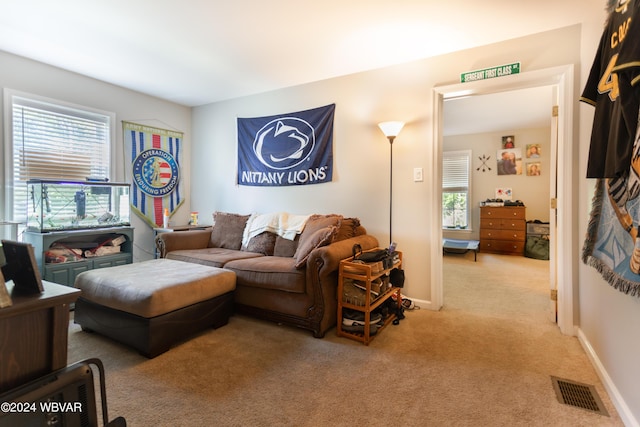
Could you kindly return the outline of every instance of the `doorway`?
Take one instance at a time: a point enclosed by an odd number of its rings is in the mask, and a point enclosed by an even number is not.
[[[554,161],[556,141],[552,134],[552,109],[558,102],[553,86],[539,86],[530,88],[444,100],[443,117],[443,175],[449,186],[448,198],[443,183],[443,238],[478,241],[488,230],[480,232],[480,213],[479,202],[496,198],[514,201],[519,200],[524,204],[522,221],[518,222],[518,231],[509,230],[499,231],[502,237],[511,238],[516,234],[519,241],[500,242],[504,250],[515,251],[519,256],[480,253],[481,262],[470,265],[453,260],[451,256],[443,256],[443,303],[446,308],[455,306],[458,299],[467,300],[461,293],[456,292],[458,280],[469,281],[469,277],[475,277],[474,282],[502,283],[504,291],[492,293],[488,290],[498,291],[495,286],[484,286],[482,291],[471,286],[465,292],[474,298],[474,303],[489,306],[514,290],[509,285],[512,279],[515,287],[521,287],[526,284],[535,285],[536,292],[535,305],[540,310],[541,301],[548,300],[551,281],[549,270],[552,261],[526,261],[522,256],[525,251],[525,220],[551,223],[549,202],[556,172]],[[504,168],[499,168],[504,148],[514,155],[513,169],[509,175]],[[556,305],[546,301],[540,314],[556,323]],[[460,169],[450,166],[456,161],[463,164],[467,179]],[[516,286],[516,276],[530,277]],[[452,218],[465,226],[451,226]],[[504,272],[514,270],[514,275],[504,277]],[[544,225],[528,224],[541,230]],[[444,214],[446,206],[453,214]],[[517,297],[505,301],[518,302]],[[528,267],[529,274],[521,274]],[[453,262],[458,267],[451,269]]]
[[[557,265],[558,269],[551,274],[552,286],[557,288],[558,325],[563,334],[574,335],[573,318],[574,296],[573,282],[575,253],[577,252],[574,226],[571,222],[571,215],[574,210],[574,197],[572,193],[573,177],[573,146],[572,142],[573,112],[573,65],[568,65],[494,79],[439,87],[434,88],[434,103],[433,186],[433,193],[438,201],[442,201],[442,164],[444,109],[444,101],[539,87],[551,87],[556,95],[558,108],[557,121],[557,154],[552,162],[558,165],[556,176],[557,180],[550,188],[551,198],[558,201],[550,211],[551,234],[550,266]],[[441,245],[442,236],[441,203],[433,203],[432,225],[438,232],[437,237],[431,244],[432,261],[431,284],[431,303],[434,308],[439,309],[443,306],[442,255]]]

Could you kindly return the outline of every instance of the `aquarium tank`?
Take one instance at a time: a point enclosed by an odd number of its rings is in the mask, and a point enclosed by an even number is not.
[[[28,197],[27,229],[31,231],[44,232],[74,229],[85,229],[124,226],[130,225],[130,184],[124,183],[113,183],[102,181],[75,181],[32,179],[27,182],[29,192]]]

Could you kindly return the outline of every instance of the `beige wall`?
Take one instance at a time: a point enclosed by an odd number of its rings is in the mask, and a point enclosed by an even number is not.
[[[549,222],[549,193],[550,177],[549,173],[550,147],[549,137],[551,128],[538,128],[536,129],[507,129],[497,132],[490,132],[467,135],[452,135],[443,138],[442,151],[471,150],[471,231],[451,231],[443,230],[443,236],[453,239],[478,239],[480,220],[480,202],[495,197],[495,188],[511,188],[513,195],[513,200],[521,200],[527,208],[527,221],[539,220]],[[522,173],[518,175],[497,175],[497,153],[501,148],[502,136],[513,135],[516,141],[516,148],[520,148],[522,155]],[[526,144],[539,144],[542,148],[540,158],[526,158]],[[526,164],[532,162],[540,163],[541,171],[540,176],[526,176]],[[491,158],[486,163],[491,169],[481,168],[482,162],[478,159],[484,155]]]
[[[449,231],[443,230],[443,237],[465,239],[478,239],[480,214],[479,203],[489,198],[495,198],[495,188],[511,188],[513,193],[513,200],[521,200],[526,206],[526,221],[540,220],[545,222],[549,222],[550,168],[550,128],[538,128],[536,129],[506,129],[501,131],[464,135],[451,135],[443,138],[443,151],[472,150],[471,167],[471,187],[472,191],[470,204],[472,208],[471,231]],[[501,148],[501,137],[508,135],[515,135],[516,147],[520,149],[522,154],[522,173],[518,175],[510,175],[506,176],[497,174],[497,153]],[[527,144],[539,144],[541,148],[541,156],[535,159],[526,157],[526,148]],[[541,163],[541,176],[526,176],[526,165],[532,162]],[[491,157],[487,164],[492,170],[480,168],[482,162],[478,159],[484,155]]]
[[[614,398],[619,397],[623,405],[617,410],[627,416],[625,425],[634,426],[640,425],[640,377],[640,370],[637,356],[640,352],[640,341],[637,337],[640,323],[640,299],[622,293],[607,284],[595,269],[580,262],[576,262],[579,286],[579,329],[578,334],[582,341],[587,343],[586,350],[593,357],[596,369],[602,369],[605,382],[609,381],[615,385],[615,390],[609,392]],[[580,147],[578,192],[580,196],[575,217],[580,247],[581,249],[587,227],[596,180],[585,179],[589,142],[592,128],[594,108],[581,102],[576,113],[580,114],[578,139]],[[585,81],[595,54],[601,32],[601,27],[596,26],[594,21],[591,32],[585,32],[582,46],[584,62],[581,72],[581,82]]]
[[[604,1],[589,1],[575,13],[575,25],[528,37],[364,73],[351,75],[263,94],[190,109],[12,55],[0,52],[0,86],[114,112],[118,121],[116,134],[119,152],[123,149],[120,119],[185,131],[186,154],[183,177],[191,194],[179,212],[177,221],[187,222],[190,209],[200,211],[203,223],[214,209],[241,212],[285,210],[293,212],[336,212],[360,217],[366,227],[384,243],[388,240],[388,143],[375,124],[380,121],[395,119],[407,121],[407,125],[394,144],[394,238],[406,255],[407,285],[404,292],[412,298],[430,300],[430,262],[429,243],[436,233],[428,227],[431,207],[435,200],[431,178],[433,130],[432,87],[458,82],[459,72],[519,61],[526,71],[574,63],[577,75],[574,91],[577,97],[589,71],[602,29]],[[332,183],[306,187],[266,188],[239,187],[235,185],[236,157],[235,118],[284,113],[323,105],[336,102],[336,116],[334,132],[334,179]],[[640,323],[640,300],[623,294],[607,285],[596,271],[577,260],[569,268],[575,269],[578,335],[628,425],[637,425],[640,418],[640,375],[637,360],[640,349],[637,327]],[[578,148],[575,206],[572,218],[577,238],[575,245],[580,248],[588,220],[593,181],[584,179],[593,108],[575,103],[575,143]],[[135,218],[136,261],[150,257],[153,250],[150,228]],[[424,167],[426,181],[413,183],[413,167]],[[120,153],[117,165],[119,177],[125,178],[128,168]],[[2,121],[2,139],[7,130]]]
[[[0,51],[0,89],[10,89],[73,104],[115,113],[116,119],[115,129],[116,155],[115,164],[117,181],[130,181],[131,169],[124,159],[123,134],[121,121],[125,120],[185,132],[184,140],[186,153],[185,158],[189,162],[191,145],[191,109],[93,79]],[[134,260],[138,261],[153,258],[153,236],[152,229],[132,212],[132,224],[135,228],[134,245]],[[5,125],[4,102],[0,107],[0,122],[3,130],[0,134],[0,164],[4,164],[2,159],[9,130]],[[177,216],[182,218],[182,223],[188,222],[190,200],[187,196],[186,202],[180,209]],[[182,177],[187,195],[190,190],[190,177],[188,173],[183,173]],[[4,206],[4,194],[0,194],[0,219],[9,218],[1,211]],[[4,174],[0,174],[1,189],[5,190]]]
[[[194,208],[202,214],[222,210],[244,213],[282,210],[299,213],[325,213],[334,212],[360,217],[365,227],[384,245],[388,244],[389,200],[389,143],[377,127],[378,122],[388,120],[403,120],[408,123],[394,142],[393,238],[405,253],[406,283],[404,292],[416,299],[430,301],[429,266],[430,254],[429,243],[438,233],[429,227],[430,206],[436,203],[431,175],[433,130],[432,115],[432,90],[435,85],[456,83],[461,70],[472,70],[495,64],[508,63],[517,58],[525,71],[579,62],[580,26],[572,26],[554,31],[488,46],[373,71],[346,76],[263,94],[195,108],[193,113],[194,151],[198,155],[192,159]],[[296,187],[270,188],[237,186],[235,182],[236,164],[236,118],[279,114],[321,106],[336,102],[334,137],[334,179],[333,183]],[[413,182],[414,167],[425,168],[425,181]]]
[[[335,212],[360,217],[367,229],[385,245],[388,241],[388,190],[389,146],[375,123],[387,120],[402,120],[408,122],[394,144],[394,238],[405,255],[406,282],[403,292],[416,300],[429,301],[431,260],[430,243],[439,233],[429,227],[430,207],[437,202],[431,176],[433,132],[433,87],[458,82],[460,72],[521,60],[524,72],[573,63],[578,74],[575,79],[575,143],[579,148],[575,163],[581,165],[575,177],[576,203],[570,223],[578,240],[572,244],[581,248],[591,198],[588,181],[583,178],[593,113],[591,108],[578,105],[577,99],[593,59],[604,21],[603,5],[591,2],[578,12],[581,24],[488,46],[363,73],[356,74],[195,108],[193,114],[194,157],[192,161],[192,184],[193,208],[204,214],[218,210],[244,213],[277,211],[330,213]],[[304,187],[264,188],[242,187],[235,184],[236,162],[236,118],[272,115],[316,107],[336,102],[334,137],[334,179],[332,183]],[[577,279],[575,300],[577,332],[597,367],[601,372],[625,419],[633,423],[640,418],[640,376],[635,359],[640,352],[640,345],[634,325],[640,324],[640,307],[637,300],[611,289],[593,269],[585,267],[578,259],[570,267]],[[414,167],[424,167],[425,182],[413,182]]]

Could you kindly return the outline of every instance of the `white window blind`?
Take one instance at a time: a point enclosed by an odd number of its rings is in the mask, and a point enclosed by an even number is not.
[[[470,229],[470,224],[469,206],[470,200],[469,194],[470,182],[470,172],[471,150],[466,150],[462,151],[443,152],[442,203],[442,223],[444,228],[451,229]]]
[[[454,191],[467,190],[469,185],[470,155],[470,151],[458,151],[454,152],[443,152],[443,190],[448,191]]]
[[[13,95],[11,99],[12,116],[12,149],[11,168],[13,172],[13,194],[9,195],[12,199],[13,221],[26,222],[29,192],[27,181],[35,178],[61,180],[84,180],[88,177],[110,178],[111,128],[111,116],[34,99]]]

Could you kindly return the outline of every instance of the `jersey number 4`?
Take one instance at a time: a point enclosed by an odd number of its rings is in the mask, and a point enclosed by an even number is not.
[[[618,77],[616,73],[612,71],[617,61],[618,54],[612,55],[612,57],[604,73],[599,82],[598,87],[598,93],[603,94],[607,93],[611,101],[615,101],[619,95],[619,90]]]

